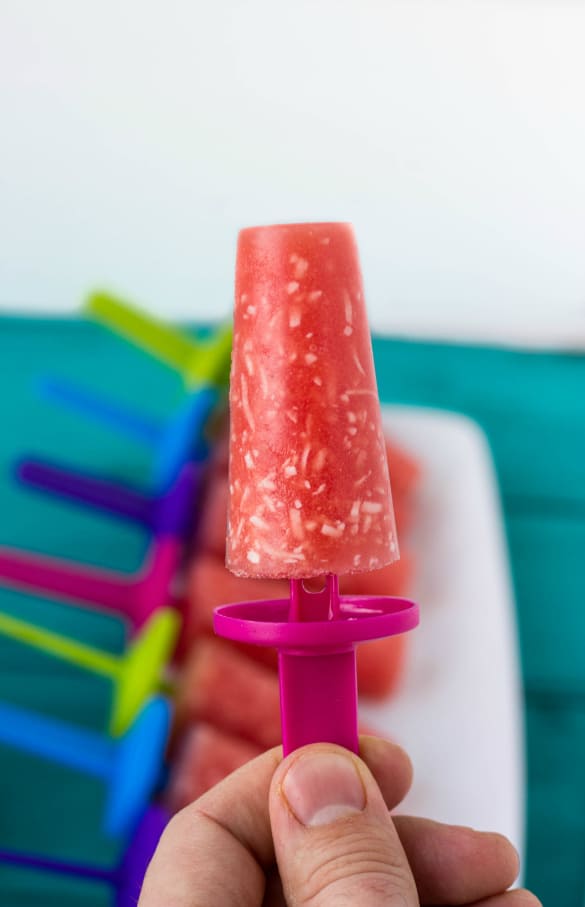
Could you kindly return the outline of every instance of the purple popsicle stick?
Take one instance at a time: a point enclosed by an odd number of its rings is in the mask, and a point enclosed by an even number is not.
[[[16,476],[25,484],[60,497],[111,513],[121,518],[143,525],[156,534],[184,536],[189,530],[195,509],[195,501],[200,489],[203,467],[202,463],[189,463],[183,469],[169,491],[161,495],[147,494],[128,485],[107,480],[100,477],[65,468],[46,460],[31,458],[25,458],[16,465]]]
[[[116,907],[135,907],[138,899],[146,870],[169,818],[168,813],[160,807],[152,806],[147,809],[140,822],[119,866],[112,869],[103,869],[98,867],[11,851],[4,849],[0,850],[0,862],[63,875],[107,883],[116,887],[115,902]]]

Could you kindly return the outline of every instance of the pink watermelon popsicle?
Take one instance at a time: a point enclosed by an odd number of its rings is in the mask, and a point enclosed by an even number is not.
[[[230,401],[230,487],[227,565],[235,574],[260,577],[304,578],[329,573],[353,573],[377,569],[395,560],[398,555],[390,486],[371,346],[356,245],[352,228],[347,224],[299,224],[242,230],[238,245]]]
[[[229,503],[226,565],[239,576],[291,579],[291,599],[227,605],[216,610],[213,624],[218,633],[234,640],[278,647],[283,746],[286,753],[299,746],[322,739],[358,751],[355,643],[404,632],[418,623],[417,606],[405,600],[373,596],[340,596],[337,576],[380,569],[397,558],[398,552],[384,439],[356,243],[349,224],[288,224],[247,229],[239,235],[230,398]],[[325,589],[310,592],[303,580],[326,575]]]

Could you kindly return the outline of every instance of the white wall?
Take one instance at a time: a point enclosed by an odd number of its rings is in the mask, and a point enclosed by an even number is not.
[[[235,232],[243,225],[284,220],[349,219],[357,225],[372,319],[377,327],[478,330],[484,324],[510,332],[521,322],[541,333],[547,323],[559,334],[579,330],[585,340],[585,3],[562,0],[219,0],[213,2],[34,0],[0,0],[0,308],[71,310],[94,284],[108,285],[169,316],[195,317],[230,311]]]

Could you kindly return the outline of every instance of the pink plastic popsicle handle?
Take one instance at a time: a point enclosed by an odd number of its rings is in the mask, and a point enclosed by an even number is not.
[[[357,685],[355,643],[403,633],[417,626],[419,619],[418,606],[409,600],[382,596],[339,596],[337,577],[328,577],[325,589],[318,593],[307,592],[301,581],[291,581],[291,599],[247,602],[222,606],[214,612],[214,630],[221,636],[250,644],[276,646],[279,654],[282,735],[285,754],[305,744],[324,741],[336,743],[356,752],[358,748],[357,715]]]
[[[306,744],[317,741],[337,743],[354,752],[358,753],[357,675],[355,648],[352,643],[345,645],[345,650],[309,652],[305,650],[279,650],[279,674],[283,745],[285,755]],[[290,620],[308,622],[318,620],[329,621],[338,619],[340,612],[338,576],[328,575],[323,590],[316,592],[309,592],[299,580],[291,580]]]
[[[348,651],[318,654],[279,652],[279,672],[283,747],[285,755],[300,747],[313,742],[328,742],[335,743],[357,753],[359,745],[358,732],[356,653],[353,645]]]
[[[171,581],[181,553],[181,542],[171,537],[156,538],[150,550],[146,565],[138,574],[124,574],[88,567],[71,562],[48,557],[17,549],[0,548],[0,584],[17,587],[47,595],[78,606],[94,607],[123,614],[130,620],[135,630],[139,629],[157,608],[167,603]]]

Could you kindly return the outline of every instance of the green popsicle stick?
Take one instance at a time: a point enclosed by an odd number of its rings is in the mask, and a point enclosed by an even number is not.
[[[180,619],[178,613],[169,607],[156,611],[122,656],[116,656],[20,620],[0,611],[0,634],[38,649],[48,654],[71,663],[83,669],[111,679],[114,685],[114,695],[110,720],[110,731],[115,737],[123,734],[134,720],[146,699],[159,689],[163,670],[172,652],[179,631]]]
[[[197,340],[179,329],[175,328],[134,306],[103,292],[96,292],[88,299],[85,308],[87,314],[113,331],[146,351],[180,373],[188,387],[203,383],[222,386],[227,384],[232,337],[231,325],[225,325],[217,329],[209,339]]]
[[[147,699],[162,687],[164,670],[173,652],[180,628],[180,616],[174,609],[164,608],[158,610],[149,620],[142,631],[130,645],[125,656],[118,682],[110,720],[110,731],[115,736],[122,735],[133,722]]]

